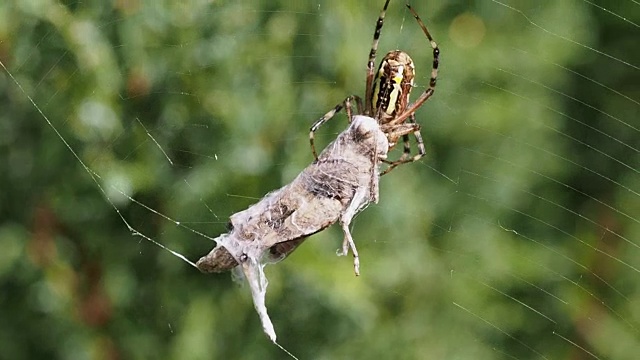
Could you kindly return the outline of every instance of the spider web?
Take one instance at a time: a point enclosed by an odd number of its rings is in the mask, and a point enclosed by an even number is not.
[[[175,5],[141,1],[100,3],[35,1],[9,1],[0,5],[1,117],[0,141],[2,192],[0,203],[2,303],[0,345],[12,358],[102,356],[112,357],[247,358],[283,356],[264,336],[247,288],[236,288],[228,275],[203,275],[188,265],[215,246],[211,239],[224,232],[228,217],[293,179],[312,159],[307,136],[310,124],[349,94],[363,95],[365,66],[374,25],[382,3],[346,2],[246,1],[242,3],[195,1]],[[270,281],[266,303],[282,345],[300,358],[557,358],[634,359],[640,344],[640,219],[638,89],[640,62],[637,46],[640,6],[635,0],[609,4],[583,0],[552,2],[494,0],[477,4],[414,4],[442,50],[437,92],[417,113],[428,155],[417,163],[402,166],[381,178],[380,203],[365,210],[354,222],[353,234],[360,252],[362,277],[353,277],[351,260],[334,256],[343,236],[337,226],[310,238],[285,261],[265,269]],[[412,55],[418,71],[413,98],[429,83],[431,47],[402,3],[391,0],[378,53],[398,48]],[[347,127],[344,116],[331,120],[316,136],[321,146]]]

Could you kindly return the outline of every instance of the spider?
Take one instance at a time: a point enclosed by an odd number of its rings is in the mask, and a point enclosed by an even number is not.
[[[426,153],[420,130],[420,125],[415,122],[415,112],[434,94],[438,71],[439,57],[440,51],[425,25],[410,4],[406,5],[416,20],[429,41],[433,51],[433,61],[429,86],[413,104],[409,104],[410,93],[414,85],[415,69],[412,59],[406,52],[399,50],[390,51],[383,58],[374,79],[374,66],[380,36],[387,8],[390,0],[386,0],[376,24],[367,66],[364,110],[361,97],[352,94],[319,119],[311,126],[309,135],[312,152],[316,161],[318,158],[314,143],[314,135],[318,128],[332,118],[337,113],[344,108],[350,123],[353,115],[352,100],[356,102],[357,110],[356,114],[373,117],[379,123],[381,129],[386,135],[389,142],[389,149],[393,148],[401,136],[404,144],[404,153],[398,160],[392,161],[386,159],[382,160],[389,165],[381,175],[388,173],[398,165],[419,160]],[[417,155],[411,156],[411,148],[408,135],[412,133],[416,139],[418,150]]]

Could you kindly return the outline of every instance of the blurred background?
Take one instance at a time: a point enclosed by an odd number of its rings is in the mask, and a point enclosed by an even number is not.
[[[196,261],[215,245],[191,229],[216,238],[229,217],[292,179],[313,160],[307,139],[310,124],[350,94],[364,95],[365,68],[374,28],[383,1],[329,0],[164,1],[136,0],[87,1],[9,0],[0,4],[0,223],[0,359],[259,359],[288,357],[264,336],[247,287],[236,285],[228,274],[204,274],[141,236],[138,232]],[[640,47],[640,6],[637,2],[490,0],[482,1],[414,1],[414,6],[441,47],[437,92],[417,113],[428,154],[417,163],[401,166],[381,179],[380,203],[364,210],[354,221],[353,232],[361,257],[361,277],[354,278],[351,259],[334,255],[343,238],[338,226],[313,236],[283,262],[267,267],[267,305],[281,345],[301,359],[636,359],[640,345]],[[391,1],[383,29],[378,61],[388,50],[403,49],[413,57],[417,70],[414,100],[429,82],[432,49],[402,1]],[[342,114],[322,128],[316,139],[322,147],[347,126]]]

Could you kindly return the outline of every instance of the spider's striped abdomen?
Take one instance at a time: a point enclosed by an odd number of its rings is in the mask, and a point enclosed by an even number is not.
[[[371,104],[373,104],[373,116],[377,119],[380,124],[385,124],[391,121],[399,114],[404,113],[409,103],[409,98],[415,75],[415,68],[412,59],[405,51],[398,50],[388,52],[381,62],[375,78]]]

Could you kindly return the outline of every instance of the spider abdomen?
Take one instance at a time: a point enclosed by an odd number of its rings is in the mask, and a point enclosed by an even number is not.
[[[380,124],[385,124],[391,121],[399,114],[404,113],[409,103],[409,97],[413,86],[413,82],[415,75],[415,67],[412,59],[406,52],[399,50],[394,50],[386,54],[382,60],[375,77],[371,103],[374,107],[373,111],[374,117],[378,119]]]

